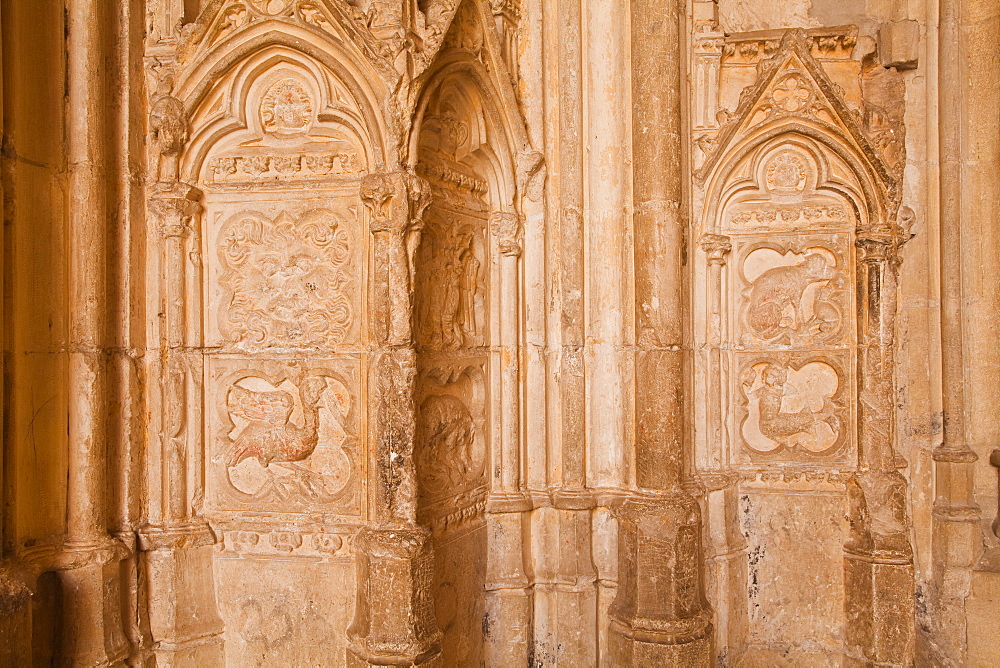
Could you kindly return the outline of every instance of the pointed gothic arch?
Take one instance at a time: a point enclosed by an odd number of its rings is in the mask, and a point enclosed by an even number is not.
[[[518,349],[522,329],[520,280],[523,229],[517,159],[527,146],[524,120],[519,115],[493,19],[483,20],[483,3],[461,2],[438,56],[420,76],[405,164],[429,182],[432,198],[424,216],[421,240],[414,266],[414,338],[417,348],[417,407],[418,517],[432,528],[435,553],[435,601],[442,632],[442,657],[445,663],[462,665],[500,656],[494,646],[505,643],[503,634],[530,622],[520,544],[520,514],[497,507],[501,498],[516,512],[523,497],[521,419],[518,384]],[[452,481],[448,495],[436,488],[444,471]]]
[[[723,123],[711,139],[703,139],[704,162],[696,172],[695,238],[703,254],[693,268],[696,355],[695,392],[705,407],[696,419],[696,461],[703,474],[722,474],[714,494],[739,508],[746,521],[733,527],[735,514],[708,520],[722,524],[714,530],[742,532],[744,538],[722,550],[747,547],[751,554],[748,565],[733,561],[717,574],[718,592],[732,591],[735,607],[746,607],[744,593],[751,582],[759,608],[748,609],[749,637],[727,639],[733,647],[748,646],[769,633],[758,626],[777,597],[797,595],[782,585],[782,561],[799,549],[786,538],[803,530],[788,513],[827,513],[837,530],[823,534],[814,569],[834,585],[815,610],[816,622],[845,635],[849,646],[864,646],[874,617],[885,613],[863,584],[879,549],[912,584],[912,554],[901,529],[906,520],[905,482],[896,469],[902,464],[894,449],[893,366],[896,277],[904,235],[897,218],[900,201],[898,169],[885,143],[864,120],[872,115],[863,98],[860,70],[836,84],[816,57],[848,59],[854,38],[850,32],[820,39],[794,29],[768,45],[755,82],[743,89],[735,112],[722,114]],[[895,521],[874,529],[865,518],[873,507]],[[737,53],[741,38],[755,44],[758,35],[734,36],[726,54]],[[907,629],[906,610],[897,610],[899,628]],[[757,558],[766,543],[772,557]],[[851,524],[837,524],[847,511]]]

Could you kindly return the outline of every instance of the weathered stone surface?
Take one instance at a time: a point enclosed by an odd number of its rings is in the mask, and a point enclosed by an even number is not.
[[[999,6],[974,0],[152,0],[32,0],[0,7],[3,234],[0,238],[2,456],[0,462],[0,662],[5,665],[354,666],[990,665],[1000,663],[995,637],[1000,597],[999,423],[1000,309],[995,250],[1000,241]]]

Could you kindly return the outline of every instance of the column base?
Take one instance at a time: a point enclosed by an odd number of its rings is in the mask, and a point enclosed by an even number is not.
[[[712,640],[710,632],[699,637],[678,642],[672,638],[658,638],[634,631],[612,621],[609,637],[609,655],[613,658],[612,665],[635,666],[707,667],[713,665]]]
[[[62,615],[62,644],[59,661],[74,665],[115,665],[127,659],[130,647],[123,626],[121,586],[121,561],[128,556],[127,547],[109,537],[106,541],[68,544],[56,560],[61,597]]]
[[[437,627],[431,590],[433,579],[433,557],[429,531],[421,527],[387,528],[362,528],[355,540],[358,585],[355,616],[348,630],[349,643],[346,661],[348,666],[441,666],[441,633]]]
[[[223,624],[216,607],[213,565],[215,535],[206,524],[194,524],[178,527],[149,527],[140,536],[140,547],[143,551],[143,563],[147,574],[148,610],[150,631],[154,645],[157,666],[220,665],[224,664]]]
[[[609,657],[612,665],[711,666],[713,653],[711,614],[703,594],[702,577],[700,508],[694,498],[682,493],[649,496],[628,500],[617,513],[619,520],[619,585],[616,598],[609,611]]]
[[[905,560],[881,561],[876,557],[848,553],[845,557],[844,567],[846,599],[846,643],[850,657],[883,666],[906,666],[912,663],[915,637],[913,592],[915,587],[913,565]]]

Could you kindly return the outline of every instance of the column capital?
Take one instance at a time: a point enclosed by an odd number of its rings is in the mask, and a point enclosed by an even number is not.
[[[723,265],[726,261],[725,256],[729,254],[732,249],[731,238],[727,236],[707,233],[702,236],[699,244],[703,251],[707,254],[709,264]]]
[[[360,197],[371,213],[370,230],[373,234],[384,232],[400,234],[421,228],[423,214],[431,200],[430,187],[426,180],[406,171],[366,174],[360,182]]]
[[[147,204],[149,213],[155,220],[157,231],[165,238],[187,236],[191,231],[190,221],[201,212],[202,192],[193,186],[182,182],[176,182],[171,184],[158,184],[152,188],[149,194]]]
[[[495,211],[490,214],[490,227],[492,234],[496,237],[499,249],[502,254],[509,257],[516,257],[521,255],[523,243],[523,222],[521,216],[515,212],[503,211]]]

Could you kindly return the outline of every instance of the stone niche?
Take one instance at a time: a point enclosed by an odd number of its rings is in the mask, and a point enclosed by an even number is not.
[[[892,319],[881,316],[894,302],[894,265],[870,251],[872,238],[895,249],[899,146],[882,141],[877,119],[889,123],[887,115],[863,99],[863,65],[852,57],[854,31],[800,31],[702,35],[696,46],[695,137],[700,227],[694,289],[696,328],[696,459],[698,475],[708,490],[709,592],[718,615],[721,651],[735,658],[766,662],[791,660],[826,666],[851,641],[851,610],[858,609],[845,581],[851,562],[844,549],[852,540],[848,484],[858,472],[879,469],[888,480],[893,462],[880,469],[880,453],[891,452],[891,406],[870,400],[876,390],[891,395]]]
[[[414,337],[417,353],[415,458],[418,488],[417,521],[431,529],[434,552],[434,595],[436,619],[442,634],[442,659],[445,665],[464,665],[481,660],[484,650],[483,643],[488,551],[486,513],[493,440],[492,397],[499,396],[491,381],[491,342],[496,342],[493,313],[496,262],[491,259],[490,209],[496,206],[496,188],[492,193],[485,175],[494,176],[497,168],[491,155],[498,130],[487,121],[483,97],[472,79],[459,73],[445,74],[429,85],[419,133],[416,172],[430,184],[432,199],[424,217],[420,246],[415,256]],[[445,41],[445,54],[467,58],[482,49],[481,29],[464,3]]]
[[[225,629],[225,651],[229,665],[255,665],[277,661],[299,664],[320,663],[343,654],[355,598],[355,558],[351,542],[368,515],[368,421],[365,384],[369,367],[366,286],[370,238],[359,193],[360,178],[379,161],[357,88],[318,60],[276,44],[250,52],[197,94],[190,116],[191,140],[181,162],[180,173],[200,190],[202,210],[188,257],[190,278],[185,288],[191,324],[203,327],[203,394],[190,400],[204,403],[204,488],[197,500],[220,541],[214,563],[216,598]],[[208,31],[208,46],[222,51],[221,38]]]

